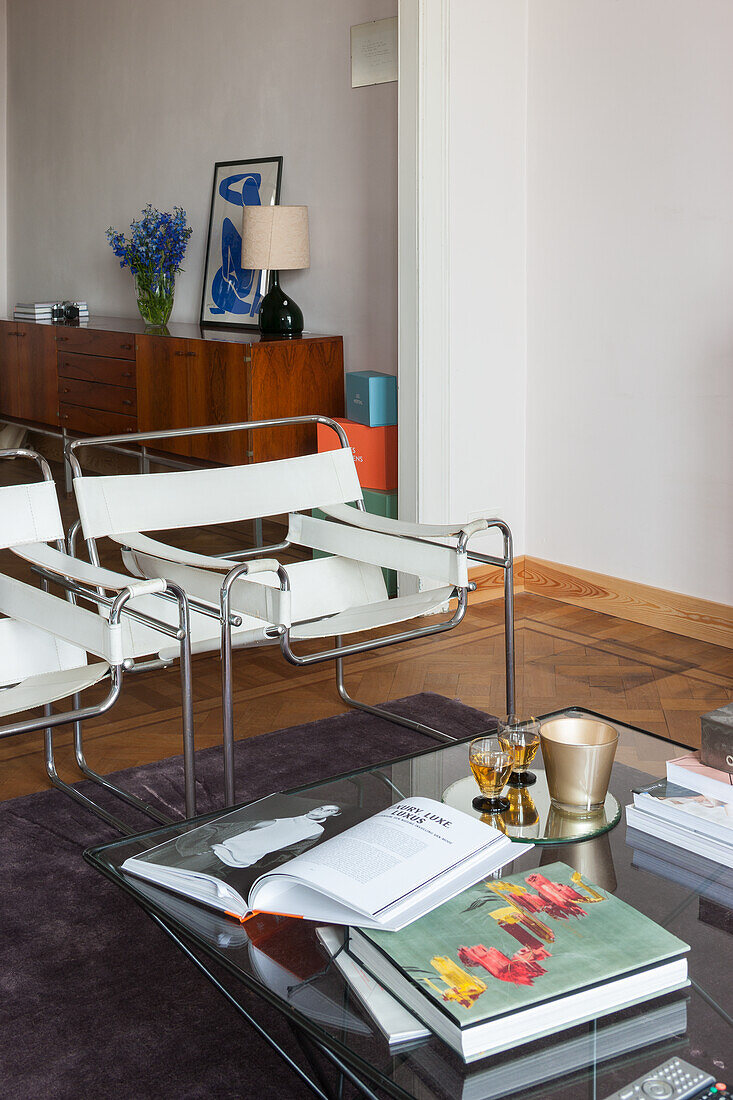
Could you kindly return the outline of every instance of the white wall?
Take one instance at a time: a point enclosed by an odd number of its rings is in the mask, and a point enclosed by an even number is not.
[[[522,0],[452,0],[450,7],[450,155],[449,159],[451,442],[450,497],[451,520],[459,520],[476,511],[501,515],[513,529],[516,554],[524,553],[525,526],[526,287],[525,152],[527,4]]]
[[[445,85],[449,119],[445,141],[448,219],[445,303],[449,350],[445,375],[425,373],[418,420],[430,426],[435,448],[449,466],[446,510],[452,520],[487,507],[503,513],[515,530],[517,552],[722,602],[733,603],[733,216],[733,4],[725,0],[448,0],[447,67],[433,66]],[[423,111],[421,141],[426,148],[438,140],[440,112]],[[434,287],[428,282],[418,291],[423,308],[436,309]],[[434,409],[448,390],[448,427],[441,427]],[[434,202],[435,174],[421,182],[423,200]],[[436,44],[430,41],[422,59],[434,57]]]
[[[730,0],[535,0],[530,4],[528,126],[528,368],[527,475],[528,552],[543,558],[718,601],[733,603],[733,10]]]
[[[177,291],[173,320],[197,321],[214,162],[280,154],[284,155],[282,202],[308,204],[311,224],[311,269],[282,277],[303,310],[308,330],[344,334],[347,368],[396,371],[396,83],[350,89],[349,25],[396,14],[395,0],[214,0],[9,0],[9,292],[11,301],[61,296],[86,298],[97,315],[130,316],[136,312],[130,272],[120,270],[104,235],[109,224],[124,230],[148,200],[161,209],[183,204],[194,230]]]

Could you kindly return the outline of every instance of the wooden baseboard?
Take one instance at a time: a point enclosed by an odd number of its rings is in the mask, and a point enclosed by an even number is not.
[[[470,597],[471,602],[483,602],[501,597],[503,594],[504,572],[502,568],[486,565],[482,565],[469,569],[470,580],[477,584],[477,589]],[[514,589],[515,593],[524,591],[524,575],[525,557],[521,556],[514,559]]]
[[[515,593],[528,592],[673,633],[733,649],[733,607],[726,605],[592,572],[587,570],[524,556],[515,560]],[[471,599],[481,602],[499,597],[503,594],[503,570],[482,565],[470,571],[470,576],[479,586]]]
[[[524,590],[575,605],[674,633],[723,646],[733,649],[733,607],[638,583],[606,576],[578,568],[527,557],[524,569]]]

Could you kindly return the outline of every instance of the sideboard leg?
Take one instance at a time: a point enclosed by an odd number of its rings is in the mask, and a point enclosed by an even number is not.
[[[71,467],[66,454],[66,445],[68,440],[68,436],[65,428],[62,428],[62,438],[63,460],[64,469],[65,491],[68,496],[73,492],[73,483]]]

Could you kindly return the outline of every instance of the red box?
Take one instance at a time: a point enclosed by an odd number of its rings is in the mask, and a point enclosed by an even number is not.
[[[359,481],[363,488],[393,491],[397,488],[397,472],[398,468],[397,449],[397,425],[369,427],[350,420],[334,418],[344,429],[351,445]],[[336,433],[326,425],[318,424],[317,428],[318,448],[319,452],[338,449],[340,445]]]

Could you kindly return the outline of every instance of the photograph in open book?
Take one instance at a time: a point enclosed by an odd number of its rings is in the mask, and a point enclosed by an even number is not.
[[[293,795],[275,794],[231,812],[155,847],[128,863],[128,870],[142,872],[138,864],[144,861],[150,868],[149,878],[155,881],[155,867],[210,877],[230,886],[245,900],[256,880],[266,872],[284,864],[321,842],[337,835],[372,814],[371,810],[322,802]]]

